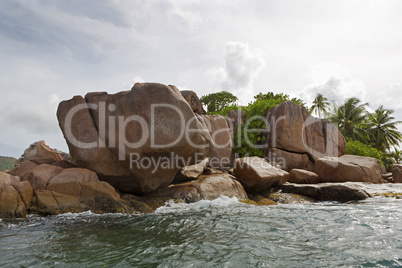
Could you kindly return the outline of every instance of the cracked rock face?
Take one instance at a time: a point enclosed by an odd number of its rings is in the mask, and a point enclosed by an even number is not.
[[[270,110],[267,116],[270,128],[270,131],[267,137],[268,148],[266,151],[266,157],[273,158],[272,152],[276,152],[276,158],[280,158],[285,164],[284,169],[289,170],[296,168],[309,170],[313,170],[313,165],[316,160],[325,156],[336,157],[342,156],[345,151],[345,139],[336,126],[328,121],[310,116],[305,107],[299,105],[293,102],[288,101],[282,103]],[[273,162],[281,162],[277,159],[274,159]]]
[[[207,157],[212,149],[210,134],[199,130],[203,128],[189,104],[176,87],[153,83],[136,83],[131,90],[114,94],[103,92],[88,93],[85,97],[76,96],[70,100],[61,102],[58,108],[57,115],[59,123],[68,144],[74,164],[78,167],[87,168],[97,173],[100,179],[108,182],[121,191],[137,194],[144,194],[152,192],[161,187],[168,185],[174,178],[179,169],[184,166],[193,164],[197,153]],[[143,165],[139,162],[145,158],[151,161],[155,161],[172,158],[172,154],[185,161],[178,161],[184,165],[165,165],[164,168],[156,167],[155,162],[150,165]],[[74,142],[69,133],[79,142],[87,144],[96,143],[94,147],[88,148]],[[69,124],[69,113],[76,107],[81,107],[71,119],[71,124]],[[180,136],[184,128],[193,130],[187,135]],[[171,145],[163,147],[159,145]],[[133,165],[131,159],[135,160]]]

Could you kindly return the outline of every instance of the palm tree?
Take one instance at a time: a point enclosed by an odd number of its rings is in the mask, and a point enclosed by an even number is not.
[[[402,161],[402,151],[399,150],[395,148],[393,153],[392,151],[389,155],[392,158],[394,163],[397,164],[401,163]]]
[[[402,121],[393,121],[396,119],[392,116],[393,110],[384,109],[382,105],[373,113],[369,113],[367,116],[368,125],[369,139],[376,149],[381,151],[390,150],[390,146],[397,146],[402,139],[402,134],[398,131],[397,126]]]
[[[368,103],[360,103],[360,100],[356,98],[351,98],[346,100],[344,104],[338,107],[335,105],[334,110],[329,119],[333,123],[338,126],[339,129],[344,136],[365,143],[367,138],[366,121],[366,108],[368,105]]]
[[[315,99],[314,99],[312,107],[310,109],[310,113],[316,112],[317,114],[317,111],[320,119],[321,117],[321,113],[322,111],[325,115],[326,114],[330,104],[328,101],[328,99],[321,94],[317,94]]]

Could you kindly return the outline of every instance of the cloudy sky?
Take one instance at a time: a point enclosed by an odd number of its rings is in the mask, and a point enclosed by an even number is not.
[[[174,0],[147,1],[127,0],[41,0],[19,1],[1,0],[0,5],[0,114],[0,155],[19,156],[28,145],[43,138],[51,147],[67,150],[55,115],[58,103],[63,100],[92,91],[105,91],[112,93],[129,89],[137,81],[157,82],[176,85],[180,89],[191,89],[202,95],[221,90],[228,90],[238,96],[241,104],[246,104],[259,92],[275,91],[301,97],[309,103],[319,91],[330,99],[341,102],[346,98],[355,96],[366,102],[374,109],[382,104],[387,108],[394,109],[397,120],[402,120],[402,1],[381,0],[377,1],[362,0],[330,1],[319,0],[293,1],[249,0],[245,1],[227,0],[220,1]]]

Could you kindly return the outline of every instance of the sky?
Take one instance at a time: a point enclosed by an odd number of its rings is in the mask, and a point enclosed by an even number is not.
[[[43,140],[52,147],[68,151],[56,118],[56,110],[60,101],[95,91],[117,92],[130,89],[135,82],[156,82],[175,85],[181,90],[192,89],[200,96],[223,90],[229,91],[239,97],[239,104],[247,104],[260,92],[283,92],[293,97],[300,97],[310,105],[317,93],[321,93],[329,99],[341,103],[347,98],[356,97],[369,104],[371,111],[381,106],[395,110],[395,118],[402,121],[402,1],[394,0],[346,0],[328,1],[324,0],[288,1],[253,0],[241,1],[234,0],[210,1],[188,0],[30,0],[1,0],[0,5],[0,125],[0,155],[19,157],[32,142]]]

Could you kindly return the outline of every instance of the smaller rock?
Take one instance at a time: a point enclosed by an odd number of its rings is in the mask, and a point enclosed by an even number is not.
[[[204,170],[208,164],[209,160],[208,158],[204,159],[204,160],[197,164],[184,167],[179,171],[174,180],[172,183],[174,184],[188,181],[197,179],[202,173],[203,175]]]
[[[298,203],[296,204],[305,203],[311,203],[316,202],[316,200],[310,197],[298,194],[284,193],[280,191],[279,192],[275,192],[268,195],[267,198],[268,198],[278,203],[287,204],[293,204]]]
[[[201,200],[212,200],[221,196],[236,197],[239,199],[249,199],[241,184],[232,176],[228,174],[223,174],[221,175],[202,175],[196,180],[180,184],[169,185],[150,194],[149,197],[164,197],[181,199],[189,203],[197,202]]]
[[[339,183],[331,183],[309,184],[295,184],[287,183],[281,186],[281,190],[285,193],[291,193],[298,194],[311,197],[319,201],[337,201],[341,203],[356,200],[363,200],[371,196],[365,191],[351,185],[347,186]]]
[[[246,190],[247,191],[252,193],[257,192],[261,192],[273,186],[282,184],[288,181],[289,173],[275,167],[268,163],[265,159],[257,157],[245,157],[236,159],[235,166],[233,169],[233,174]]]
[[[318,176],[316,173],[305,170],[299,169],[292,169],[289,174],[289,178],[288,182],[290,183],[305,184],[313,184],[320,183],[320,181]]]
[[[340,157],[334,157],[322,158],[318,159],[315,163],[315,167],[314,171],[319,177],[322,182],[345,182],[349,181],[354,182],[359,182],[382,183],[382,174],[378,159],[370,157],[366,157],[353,155],[344,155]]]
[[[9,172],[11,175],[18,176],[23,180],[28,174],[33,169],[37,166],[39,165],[29,160],[27,160],[16,166]]]
[[[184,98],[189,104],[194,113],[198,114],[205,115],[206,113],[204,109],[202,104],[197,95],[194,91],[188,90],[182,90],[184,91],[180,91],[180,92]],[[170,86],[172,87],[171,84]]]
[[[19,194],[26,207],[26,208],[30,207],[32,198],[33,196],[33,190],[31,184],[27,181],[21,181],[23,182],[15,183],[13,186]]]
[[[393,181],[396,183],[402,183],[402,165],[394,165],[391,170],[392,172],[393,177]]]
[[[277,202],[276,202],[271,199],[269,199],[259,194],[255,194],[253,195],[249,195],[250,199],[256,202],[256,204],[260,206],[277,205]]]
[[[24,198],[28,201],[30,192],[26,192],[26,188],[24,183],[21,184],[19,177],[15,176],[2,172],[0,172],[0,218],[19,218],[24,217],[27,213],[27,208],[22,199],[18,190],[19,188],[23,192]]]
[[[34,190],[45,190],[50,180],[64,170],[63,169],[63,168],[46,164],[42,164],[35,167],[25,176],[22,179],[29,182]]]
[[[63,160],[63,157],[58,153],[52,149],[42,140],[34,143],[30,145],[16,162],[16,166],[27,160],[41,158],[48,158],[53,159],[56,161]]]

